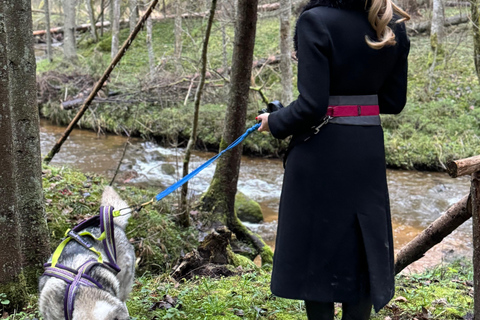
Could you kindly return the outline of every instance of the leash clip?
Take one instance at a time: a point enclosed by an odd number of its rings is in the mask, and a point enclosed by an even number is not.
[[[318,134],[321,128],[329,122],[332,118],[331,116],[325,116],[322,123],[319,125],[315,127],[311,127],[316,131],[312,134],[314,135]]]

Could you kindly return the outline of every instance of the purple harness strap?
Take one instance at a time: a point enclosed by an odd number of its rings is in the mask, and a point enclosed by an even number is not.
[[[67,286],[64,299],[64,314],[66,320],[72,320],[73,316],[74,302],[77,291],[80,285],[102,289],[104,287],[87,274],[94,265],[102,265],[108,267],[117,273],[121,271],[120,267],[116,264],[116,250],[114,234],[113,212],[114,208],[109,206],[101,206],[99,215],[86,220],[75,226],[72,230],[75,234],[80,231],[89,227],[98,225],[99,219],[101,233],[105,233],[105,237],[102,241],[108,260],[101,263],[96,260],[90,259],[80,266],[78,270],[75,270],[57,263],[53,268],[50,263],[44,265],[45,269],[43,275],[55,277],[66,282]],[[78,236],[71,236],[71,238],[85,247],[85,241]]]

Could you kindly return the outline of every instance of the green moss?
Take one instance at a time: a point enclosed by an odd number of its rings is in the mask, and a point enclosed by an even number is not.
[[[250,199],[241,192],[237,192],[235,199],[235,208],[237,216],[240,220],[249,222],[258,223],[263,221],[263,216],[261,208],[259,204],[255,201]]]

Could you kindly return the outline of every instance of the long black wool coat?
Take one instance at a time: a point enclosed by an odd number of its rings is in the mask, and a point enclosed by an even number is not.
[[[293,147],[286,162],[279,212],[279,218],[271,286],[272,293],[281,297],[326,302],[355,302],[359,297],[370,294],[376,311],[385,306],[394,295],[394,263],[392,232],[386,176],[383,132],[381,126],[370,126],[327,124],[312,138]],[[291,135],[297,136],[319,123],[326,112],[330,95],[378,95],[381,113],[398,114],[406,103],[408,40],[403,22],[391,24],[398,44],[377,50],[370,48],[365,41],[365,36],[376,39],[374,31],[368,21],[365,10],[349,10],[319,6],[306,11],[300,16],[297,24],[298,44],[298,83],[299,97],[287,107],[269,115],[269,127],[274,137],[283,139]]]

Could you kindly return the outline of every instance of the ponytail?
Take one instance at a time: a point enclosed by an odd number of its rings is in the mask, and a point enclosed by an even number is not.
[[[392,2],[392,0],[371,0],[371,5],[369,9],[368,18],[369,21],[376,33],[378,41],[374,41],[367,36],[365,36],[365,40],[370,47],[374,49],[380,49],[386,46],[396,45],[395,35],[389,25],[393,17],[394,13],[398,14],[401,18],[394,23],[400,23],[409,20],[410,16],[403,10]]]

